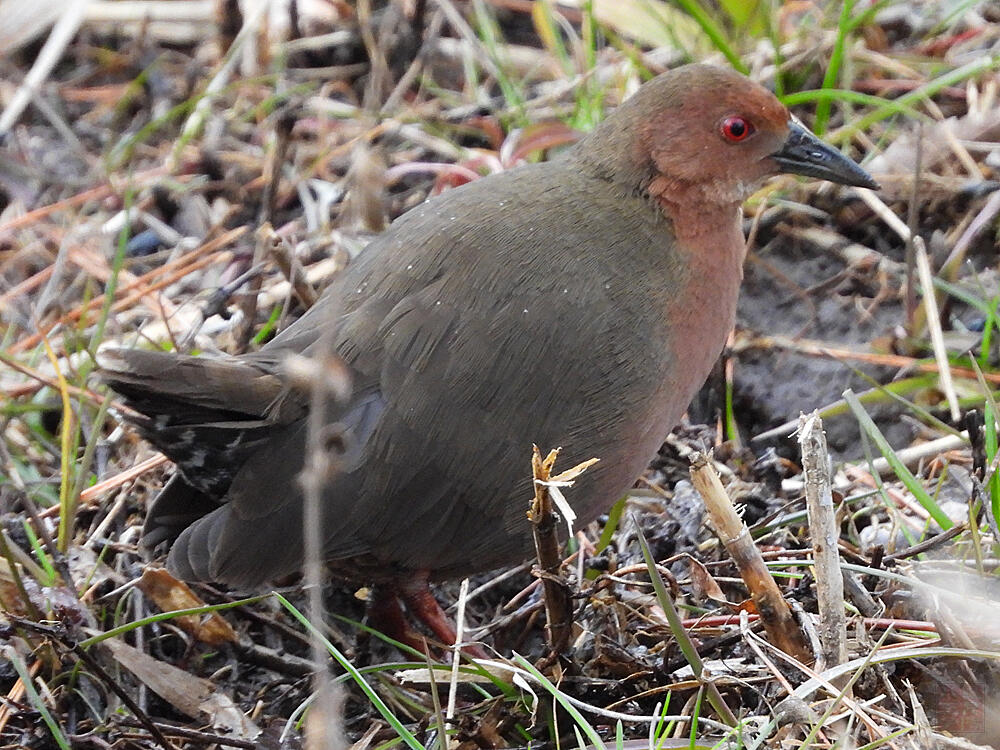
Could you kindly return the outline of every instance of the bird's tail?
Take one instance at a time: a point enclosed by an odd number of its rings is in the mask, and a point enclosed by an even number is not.
[[[101,351],[98,358],[100,378],[125,398],[126,404],[131,408],[150,417],[166,415],[176,424],[198,424],[207,418],[213,420],[263,418],[284,389],[283,380],[274,373],[235,358],[208,358],[157,351],[109,348]]]
[[[122,397],[129,410],[123,417],[136,426],[141,435],[171,459],[189,484],[210,496],[219,497],[224,494],[235,473],[249,454],[274,427],[273,409],[285,390],[282,379],[273,373],[237,359],[206,358],[135,349],[106,349],[99,354],[99,377]]]

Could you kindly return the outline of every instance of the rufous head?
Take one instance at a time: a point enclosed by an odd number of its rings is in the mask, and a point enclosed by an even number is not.
[[[663,200],[706,200],[722,204],[741,203],[765,178],[781,173],[801,174],[850,185],[874,188],[878,185],[862,168],[823,142],[798,123],[771,92],[737,72],[709,65],[693,64],[670,71],[644,84],[580,145],[587,151],[597,152],[584,159],[602,165],[604,170]]]

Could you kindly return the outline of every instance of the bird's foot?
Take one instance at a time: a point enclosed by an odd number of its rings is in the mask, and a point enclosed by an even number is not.
[[[398,641],[430,655],[427,638],[412,627],[403,609],[403,603],[411,616],[422,622],[444,645],[453,646],[457,641],[457,635],[450,619],[440,606],[429,589],[426,576],[419,576],[407,582],[391,585],[380,585],[375,588],[369,606],[369,621],[382,632]],[[466,644],[461,647],[462,653],[475,658],[489,658],[485,651],[476,644]]]

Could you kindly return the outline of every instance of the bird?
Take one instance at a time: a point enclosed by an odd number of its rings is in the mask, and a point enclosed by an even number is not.
[[[734,324],[746,246],[742,230],[742,203],[766,179],[786,172],[864,188],[878,188],[868,172],[808,131],[767,88],[728,68],[690,63],[648,80],[591,131],[556,157],[481,178],[433,197],[400,216],[334,279],[311,308],[259,350],[234,357],[204,357],[135,348],[104,351],[99,362],[102,379],[121,396],[139,433],[175,463],[176,471],[149,507],[142,535],[147,546],[169,545],[167,568],[180,578],[253,589],[302,570],[303,496],[298,480],[307,453],[310,394],[291,383],[282,366],[291,354],[328,362],[334,354],[352,381],[350,396],[324,406],[321,423],[337,427],[337,470],[324,478],[321,490],[321,538],[324,563],[336,578],[375,586],[397,615],[405,607],[444,641],[455,636],[427,584],[487,571],[530,557],[531,444],[560,448],[569,466],[594,456],[600,461],[578,478],[568,497],[581,526],[600,516],[634,484],[707,377]]]

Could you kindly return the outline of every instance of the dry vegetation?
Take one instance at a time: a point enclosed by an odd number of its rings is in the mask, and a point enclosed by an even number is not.
[[[167,475],[166,462],[119,422],[114,401],[91,376],[97,349],[108,343],[236,353],[257,346],[312,304],[317,291],[389,221],[431,194],[560,149],[650,74],[691,59],[733,62],[776,89],[803,120],[864,163],[884,187],[879,194],[781,178],[746,206],[751,246],[741,324],[690,421],[672,435],[628,502],[578,536],[559,574],[569,583],[574,624],[560,659],[549,657],[541,584],[526,567],[476,580],[462,602],[467,637],[495,649],[496,659],[453,671],[447,649],[432,684],[423,654],[401,653],[361,626],[365,607],[349,588],[331,586],[326,601],[337,619],[325,630],[344,692],[342,734],[359,748],[408,747],[940,747],[1000,746],[1000,481],[996,422],[998,281],[1000,7],[991,2],[733,2],[461,0],[266,3],[206,2],[0,2],[0,332],[0,609],[0,747],[296,747],[306,727],[329,721],[327,747],[337,747],[335,716],[322,701],[311,712],[308,628],[291,614],[305,599],[296,587],[250,600],[208,586],[186,587],[144,562],[136,546],[145,504]],[[799,409],[821,409],[838,457],[833,473],[815,417],[790,439]],[[711,474],[714,465],[751,532],[746,538]],[[689,482],[689,459],[709,446],[715,459],[698,458],[702,473]],[[439,588],[442,603],[459,600],[458,585]]]

